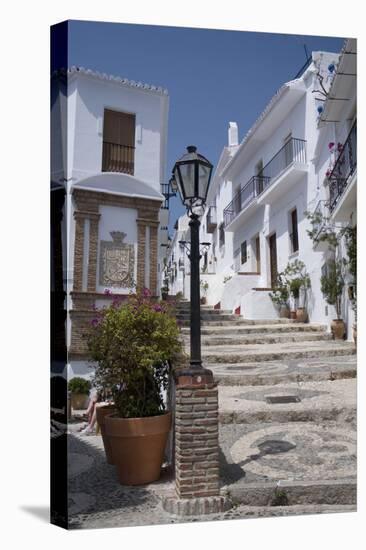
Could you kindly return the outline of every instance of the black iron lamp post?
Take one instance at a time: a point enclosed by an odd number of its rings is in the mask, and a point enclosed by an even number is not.
[[[180,193],[182,201],[186,207],[190,220],[189,224],[191,231],[190,252],[189,256],[191,269],[190,292],[191,311],[190,350],[190,369],[180,373],[192,376],[212,376],[212,372],[202,367],[201,352],[200,287],[200,275],[199,264],[201,256],[199,238],[200,217],[204,210],[213,167],[211,163],[197,151],[195,146],[188,146],[186,154],[175,163],[171,183],[172,188],[177,187]]]

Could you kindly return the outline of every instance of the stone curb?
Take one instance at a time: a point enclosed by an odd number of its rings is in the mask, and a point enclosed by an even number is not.
[[[357,483],[355,479],[350,480],[327,480],[314,482],[308,481],[296,482],[282,481],[279,483],[275,482],[253,483],[225,487],[221,489],[226,492],[233,505],[264,506],[270,506],[275,494],[276,489],[284,492],[287,496],[289,505],[323,504],[332,505],[338,505],[341,503],[345,505],[353,505],[357,503]]]
[[[277,424],[292,422],[313,422],[318,423],[326,421],[336,421],[340,420],[347,423],[356,420],[357,416],[357,412],[356,408],[345,409],[341,405],[339,408],[335,407],[328,409],[320,409],[294,410],[269,410],[267,411],[261,410],[253,412],[247,411],[225,411],[219,412],[219,424],[245,424],[268,423],[279,423]]]

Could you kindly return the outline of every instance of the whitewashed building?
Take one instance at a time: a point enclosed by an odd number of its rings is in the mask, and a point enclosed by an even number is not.
[[[207,299],[209,304],[230,310],[248,319],[276,319],[279,313],[269,296],[278,274],[296,259],[304,262],[311,281],[311,287],[307,294],[307,309],[310,321],[326,323],[335,317],[331,306],[327,308],[320,288],[320,280],[325,259],[323,247],[316,247],[307,232],[313,228],[306,212],[313,212],[320,200],[328,201],[339,195],[338,187],[324,186],[324,174],[329,166],[328,141],[344,142],[353,125],[355,116],[355,85],[351,77],[338,76],[344,64],[346,44],[342,53],[313,52],[312,57],[296,78],[284,84],[275,95],[239,145],[237,125],[233,122],[229,123],[228,144],[223,150],[210,185],[206,211],[202,218],[200,240],[212,242],[208,252],[201,260],[201,278],[208,283]],[[347,183],[341,199],[333,199],[332,217],[335,221],[347,215],[355,222],[355,173],[352,181]],[[333,128],[325,119],[334,117],[335,113],[339,120]],[[345,91],[348,101],[337,101],[332,94],[341,96]],[[349,327],[352,320],[350,314],[345,316]],[[350,310],[345,296],[345,310]]]
[[[85,334],[93,316],[93,310],[109,302],[108,293],[128,294],[134,284],[149,288],[154,296],[160,293],[160,274],[166,249],[162,244],[167,242],[168,211],[167,186],[162,186],[165,174],[169,97],[165,89],[75,67],[65,71],[59,71],[52,76],[52,98],[51,121],[52,144],[51,175],[53,203],[58,205],[61,227],[53,232],[52,246],[62,250],[63,267],[54,277],[59,289],[61,282],[66,295],[67,327],[66,344],[71,374],[84,374],[91,371],[86,366],[86,347]]]
[[[313,291],[318,296],[320,292],[320,276],[327,267],[327,262],[334,258],[335,253],[349,262],[346,239],[342,236],[335,252],[327,240],[322,241],[320,236],[328,232],[340,235],[345,228],[356,228],[357,224],[357,109],[356,90],[357,68],[357,43],[355,39],[349,39],[345,43],[340,55],[338,64],[334,68],[334,77],[328,92],[319,108],[317,143],[314,154],[314,163],[316,178],[316,190],[310,210],[320,214],[315,226],[317,232],[313,247],[321,256],[319,277],[313,280]],[[356,282],[349,265],[344,268],[344,279],[345,283],[341,303],[341,315],[346,324],[348,338],[352,338],[352,327],[355,321]],[[328,306],[323,300],[318,300],[314,305],[314,317],[323,319],[329,323],[335,318],[335,309],[333,305]]]

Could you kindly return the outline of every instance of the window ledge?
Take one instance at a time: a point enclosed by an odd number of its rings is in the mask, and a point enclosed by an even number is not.
[[[297,258],[299,255],[299,251],[295,251],[297,252],[294,252],[290,254],[289,255],[289,259]]]

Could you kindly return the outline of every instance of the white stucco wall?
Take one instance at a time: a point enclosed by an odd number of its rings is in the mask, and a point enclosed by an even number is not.
[[[136,118],[135,139],[135,163],[134,176],[153,185],[156,190],[160,189],[162,165],[165,161],[165,154],[167,127],[167,96],[141,89],[133,88],[113,82],[101,80],[92,76],[80,74],[76,78],[75,74],[68,79],[72,83],[76,79],[77,96],[74,108],[75,112],[74,144],[72,162],[73,174],[75,178],[82,178],[100,172],[102,165],[103,119],[105,108],[135,114]]]

